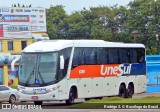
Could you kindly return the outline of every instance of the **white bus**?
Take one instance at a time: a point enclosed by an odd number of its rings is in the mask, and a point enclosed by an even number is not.
[[[140,93],[145,92],[146,88],[146,69],[145,50],[145,46],[141,44],[130,44],[120,43],[108,42],[101,40],[47,40],[34,43],[25,48],[22,53],[20,60],[19,71],[19,76],[18,95],[20,101],[32,101],[36,104],[42,105],[43,101],[61,100],[65,100],[67,104],[72,104],[76,98],[83,98],[86,100],[93,98],[101,98],[107,96],[111,96],[130,97],[135,93]]]

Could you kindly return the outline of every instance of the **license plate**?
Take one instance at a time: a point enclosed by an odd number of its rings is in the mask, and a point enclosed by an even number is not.
[[[38,98],[38,96],[32,96],[31,99],[33,100],[37,100]]]

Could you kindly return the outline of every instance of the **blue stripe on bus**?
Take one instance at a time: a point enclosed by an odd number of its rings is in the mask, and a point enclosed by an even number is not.
[[[130,75],[146,75],[146,61],[145,61],[141,63],[133,64],[131,66],[131,70],[130,74],[124,74],[121,76]],[[127,66],[130,64],[125,64],[123,65]]]

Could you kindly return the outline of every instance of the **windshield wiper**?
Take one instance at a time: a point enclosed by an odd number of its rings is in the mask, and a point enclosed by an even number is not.
[[[43,84],[44,83],[45,83],[43,78],[39,70],[38,71],[39,76],[41,79]]]
[[[26,83],[27,85],[29,83],[32,77],[33,74],[34,76],[35,68],[35,64],[34,67],[27,80]]]
[[[39,74],[40,79],[41,77],[42,83],[45,83],[43,78],[39,70],[39,68],[40,62],[38,65],[38,72],[37,76]],[[37,78],[36,76],[35,80],[35,82]]]

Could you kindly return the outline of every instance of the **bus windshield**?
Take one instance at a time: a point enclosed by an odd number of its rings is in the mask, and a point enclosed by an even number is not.
[[[21,62],[19,68],[19,84],[24,86],[35,87],[44,86],[55,83],[56,82],[57,68],[58,52],[53,52],[51,53],[23,53],[21,56]]]

